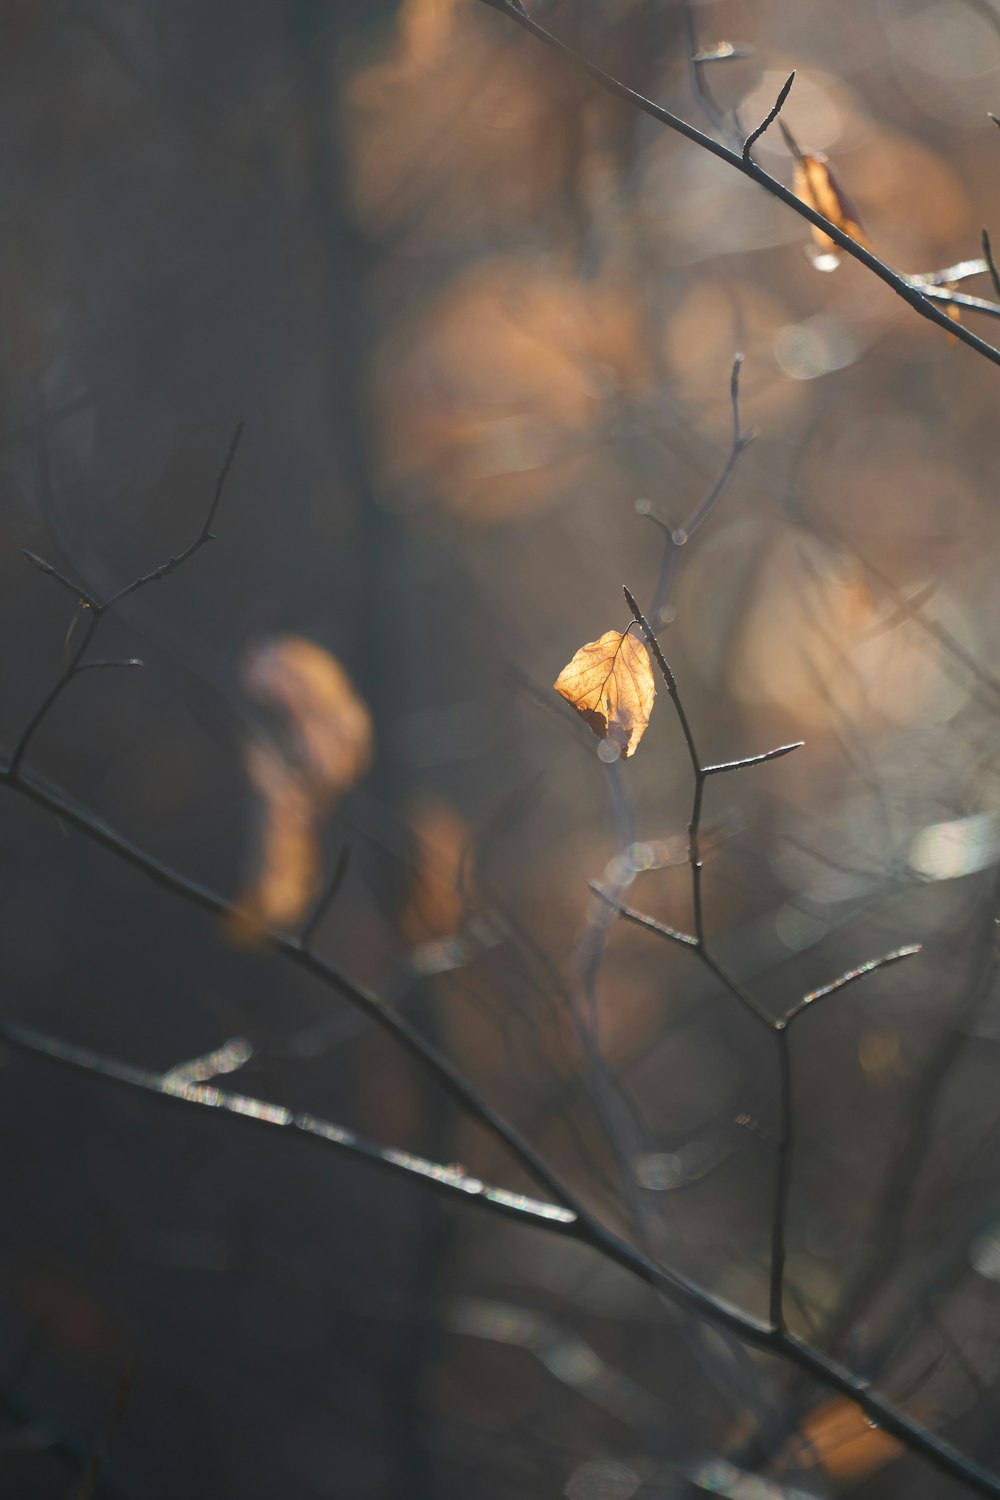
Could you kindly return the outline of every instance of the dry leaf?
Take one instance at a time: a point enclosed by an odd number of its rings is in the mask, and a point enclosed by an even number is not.
[[[842,1397],[834,1397],[809,1414],[801,1424],[801,1436],[795,1440],[795,1461],[802,1465],[820,1464],[832,1479],[850,1482],[876,1472],[903,1453],[903,1446],[898,1439],[871,1423],[854,1403]]]
[[[829,168],[826,157],[821,153],[799,153],[796,158],[793,185],[793,190],[800,199],[825,217],[862,246],[870,249],[870,243],[860,225],[856,208],[844,192]],[[839,261],[838,247],[828,234],[813,225],[812,234],[818,256],[826,262],[821,269],[832,269]]]
[[[554,687],[582,716],[595,734],[625,758],[633,753],[648,724],[655,694],[655,683],[648,651],[643,643],[630,634],[608,631],[597,641],[584,645],[557,677]]]

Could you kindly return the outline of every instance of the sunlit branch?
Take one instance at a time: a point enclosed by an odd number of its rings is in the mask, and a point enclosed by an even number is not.
[[[703,767],[703,776],[708,776],[755,767],[783,757],[804,746],[804,741],[789,743],[763,753],[726,762]]]
[[[605,889],[595,882],[590,882],[590,889],[623,919],[646,929],[671,942],[690,948],[698,949],[698,939],[693,935],[674,928],[632,907],[618,902]]]
[[[905,946],[844,972],[831,982],[804,995],[786,1014],[780,1024],[784,1027],[789,1026],[800,1014],[819,1000],[826,997],[871,974],[922,952],[922,944],[913,944]]]
[[[252,1096],[228,1092],[188,1075],[183,1066],[158,1074],[13,1023],[0,1021],[0,1040],[13,1049],[50,1060],[129,1089],[153,1095],[176,1104],[217,1112],[223,1116],[263,1127],[304,1135],[310,1140],[465,1202],[471,1202],[524,1223],[540,1221],[555,1232],[576,1222],[576,1215],[570,1210],[480,1180],[456,1165],[443,1164],[391,1147],[381,1146],[352,1131],[309,1113],[295,1113],[282,1106]]]
[[[622,83],[548,31],[509,0],[478,0],[482,4],[502,13],[579,71],[590,77],[609,93],[623,100],[718,158],[762,188],[827,236],[845,253],[863,265],[920,315],[971,348],[995,365],[1000,365],[1000,350],[952,319],[904,275],[897,272],[758,165],[752,158],[744,159],[742,153],[712,138],[696,127]]]
[[[922,285],[919,277],[912,278],[914,285],[920,285],[924,295],[942,304],[974,311],[991,317],[1000,318],[1000,303],[962,293],[952,289],[928,283]]]
[[[872,1391],[867,1380],[779,1328],[741,1312],[683,1276],[658,1265],[591,1216],[515,1132],[408,1023],[332,966],[306,951],[299,941],[271,933],[262,936],[263,944],[342,994],[389,1031],[411,1054],[421,1060],[455,1098],[541,1180],[558,1208],[577,1215],[573,1222],[536,1215],[529,1221],[546,1230],[573,1238],[641,1280],[675,1304],[695,1312],[749,1344],[785,1358],[855,1403],[865,1414],[945,1473],[959,1475],[978,1493],[1000,1500],[1000,1480]],[[72,803],[63,793],[30,776],[12,777],[9,771],[0,773],[0,783],[55,814],[161,886],[197,906],[221,916],[233,915],[231,904],[147,854]],[[220,1100],[195,1098],[196,1104],[211,1105],[229,1117],[260,1121],[262,1115],[220,1108]],[[322,1136],[321,1123],[311,1116],[292,1117],[300,1121],[296,1134]],[[413,1180],[436,1181],[409,1162],[405,1168],[414,1172]],[[12,1046],[18,1029],[7,1023],[6,1036]],[[514,1215],[523,1215],[523,1205],[506,1205]],[[125,1076],[119,1081],[136,1084]]]

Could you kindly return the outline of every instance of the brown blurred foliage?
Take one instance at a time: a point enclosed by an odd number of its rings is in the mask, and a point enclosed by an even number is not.
[[[269,926],[289,927],[300,921],[317,892],[321,873],[319,827],[337,801],[367,771],[372,755],[373,734],[370,714],[340,663],[326,649],[299,637],[280,637],[255,648],[245,661],[244,684],[251,699],[269,712],[270,728],[262,737],[248,742],[244,749],[244,769],[259,798],[259,828],[249,881],[238,902],[234,934],[247,939]]]

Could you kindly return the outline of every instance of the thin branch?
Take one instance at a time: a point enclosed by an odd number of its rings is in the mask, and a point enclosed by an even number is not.
[[[680,527],[665,524],[646,503],[637,502],[637,511],[652,520],[664,533],[664,551],[649,613],[650,622],[655,630],[662,628],[668,614],[679,549],[689,541],[709,517],[728,486],[744,451],[757,436],[756,429],[743,429],[740,410],[740,376],[744,358],[739,352],[734,357],[730,375],[730,398],[732,414],[732,438],[731,447],[722,471],[707,493]]]
[[[965,260],[935,271],[922,273],[910,278],[911,282],[919,286],[923,289],[927,286],[945,286],[988,273],[988,265],[985,259],[976,258]]]
[[[102,1081],[159,1097],[173,1103],[217,1112],[224,1117],[260,1127],[300,1134],[318,1144],[363,1161],[411,1181],[416,1180],[449,1197],[476,1203],[491,1211],[524,1222],[542,1221],[556,1233],[577,1222],[571,1210],[480,1181],[459,1167],[436,1162],[390,1147],[383,1147],[350,1130],[309,1113],[294,1113],[282,1106],[251,1096],[228,1092],[184,1075],[181,1067],[159,1074],[13,1023],[0,1021],[0,1040],[13,1049],[98,1077]]]
[[[674,943],[690,948],[698,949],[698,939],[693,935],[674,928],[632,907],[620,903],[604,888],[595,882],[590,882],[590,889],[622,918],[646,929]]]
[[[78,673],[81,662],[95,634],[101,617],[99,608],[90,606],[84,603],[81,609],[86,621],[83,633],[74,653],[68,654],[62,675],[57,679],[24,729],[12,753],[6,772],[9,779],[15,782],[19,779],[21,764],[34,737],[70,683]],[[67,642],[71,639],[68,633]]]
[[[6,772],[9,779],[16,781],[25,755],[36,734],[72,680],[89,666],[126,665],[143,665],[137,658],[125,663],[98,662],[86,664],[84,658],[102,619],[126,596],[148,583],[166,576],[183,564],[213,537],[211,530],[245,425],[240,421],[236,428],[217,478],[207,515],[199,534],[185,550],[150,572],[126,585],[102,603],[77,586],[50,563],[33,553],[25,551],[24,555],[34,566],[77,596],[82,609],[71,622],[66,638],[64,670],[24,729],[12,753]],[[72,649],[74,630],[82,614],[86,616],[86,625],[80,642]]]
[[[503,14],[614,96],[623,100],[718,158],[758,185],[831,239],[840,249],[863,265],[920,315],[974,350],[993,364],[1000,366],[1000,350],[952,319],[906,277],[895,271],[823,215],[802,200],[789,188],[741,153],[715,140],[696,127],[622,83],[549,32],[508,0],[478,0],[483,4]]]
[[[126,585],[108,599],[102,607],[103,612],[111,609],[126,596],[149,584],[168,576],[193,556],[214,537],[211,529],[231,470],[244,429],[244,423],[241,419],[237,424],[222,466],[219,472],[207,515],[201,530],[192,543],[180,553]]]
[[[60,584],[78,599],[93,609],[97,608],[97,601],[84,589],[54,567],[51,563],[27,549],[22,549],[22,554],[35,568]]]
[[[780,90],[774,105],[762,121],[747,137],[742,148],[742,159],[745,163],[749,163],[751,159],[750,154],[752,147],[778,117],[787,99],[796,76],[797,71],[793,70]]]
[[[739,145],[739,136],[712,93],[705,75],[706,67],[714,63],[748,56],[747,52],[727,43],[705,50],[700,47],[692,0],[684,0],[684,18],[687,35],[689,68],[692,89],[709,120],[730,145]]]
[[[520,1139],[512,1127],[479,1098],[469,1084],[401,1018],[334,967],[310,955],[298,941],[270,933],[262,939],[275,952],[339,992],[375,1018],[502,1142],[540,1179],[556,1201],[550,1206],[577,1215],[574,1221],[542,1215],[529,1219],[547,1231],[571,1237],[623,1268],[679,1306],[695,1312],[749,1344],[785,1358],[858,1406],[868,1417],[943,1472],[962,1478],[977,1493],[1000,1500],[1000,1480],[872,1391],[867,1380],[782,1330],[739,1311],[688,1279],[653,1262],[590,1215]],[[76,807],[64,794],[32,777],[13,778],[8,771],[0,773],[0,783],[52,812],[164,888],[217,915],[231,914],[230,904],[137,848],[98,820]],[[134,1088],[154,1081],[153,1091],[161,1097],[216,1109],[230,1117],[288,1127],[265,1112],[281,1108],[254,1100],[251,1112],[235,1107],[246,1096],[227,1096],[197,1084],[168,1094],[160,1086],[161,1075],[133,1076],[137,1070],[115,1063],[121,1075],[103,1074]],[[45,1053],[72,1066],[77,1060],[66,1055],[67,1044],[45,1040],[7,1022],[0,1032],[10,1045]],[[338,1144],[338,1128],[309,1115],[290,1117],[299,1133]],[[441,1180],[406,1156],[390,1161],[394,1169],[409,1171],[431,1186]],[[504,1205],[526,1222],[523,1203]],[[376,1148],[384,1166],[385,1148]]]
[[[789,743],[768,751],[756,755],[703,767],[703,776],[709,776],[754,767],[783,757],[804,746],[804,741]]]
[[[77,666],[75,670],[77,676],[85,671],[113,668],[142,668],[145,664],[143,660],[138,658],[128,658],[124,659],[103,659],[93,661]]]
[[[985,226],[982,231],[982,245],[985,259],[996,296],[1000,301],[1000,278],[994,258],[989,234]]]
[[[643,615],[634,597],[627,586],[623,586],[623,592],[634,619],[642,631],[648,648],[656,661],[669,692],[684,738],[689,757],[696,777],[702,774],[697,751],[689,722],[679,697],[676,680],[650,625]]]
[[[339,854],[337,862],[327,886],[302,930],[301,937],[302,946],[308,948],[323,919],[337,895],[345,878],[350,861],[351,853],[350,845],[345,843]]]
[[[786,1257],[786,1236],[791,1184],[792,1152],[794,1141],[794,1125],[791,1054],[786,1031],[776,1031],[779,1078],[779,1130],[777,1142],[777,1168],[771,1230],[771,1249],[769,1283],[769,1315],[772,1327],[785,1329],[784,1302],[784,1281]]]
[[[991,317],[1000,318],[1000,303],[962,293],[950,288],[922,282],[922,277],[917,276],[910,278],[912,284],[919,286],[924,295],[946,306],[952,306],[978,312]]]
[[[910,944],[902,947],[844,972],[831,982],[804,995],[785,1015],[780,1024],[784,1028],[788,1027],[794,1020],[817,1001],[873,973],[916,955],[922,951],[922,944]]]

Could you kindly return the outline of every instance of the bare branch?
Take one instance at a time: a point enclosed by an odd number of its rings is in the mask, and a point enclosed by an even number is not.
[[[982,231],[982,245],[985,259],[996,296],[1000,301],[1000,278],[992,251],[990,237],[985,226]]]
[[[347,1129],[309,1113],[294,1113],[282,1106],[251,1096],[226,1092],[192,1076],[189,1063],[162,1074],[135,1066],[19,1025],[0,1021],[0,1039],[11,1048],[96,1076],[106,1082],[153,1095],[179,1105],[215,1111],[225,1117],[261,1127],[289,1131],[407,1179],[522,1222],[542,1221],[553,1233],[575,1225],[576,1214],[557,1204],[544,1202],[477,1179],[458,1166],[441,1164],[391,1147],[383,1147]]]
[[[752,147],[778,117],[787,99],[796,76],[797,71],[793,70],[780,90],[774,105],[762,121],[747,137],[742,148],[742,158],[744,162],[751,162],[750,152]]]
[[[788,1011],[780,1024],[786,1028],[805,1010],[819,1000],[873,973],[916,955],[922,951],[922,944],[910,944],[846,971],[829,983],[806,994]]]
[[[80,665],[75,668],[76,675],[89,670],[113,668],[141,668],[145,666],[144,660],[137,658],[97,660]]]
[[[193,542],[179,554],[123,587],[102,605],[103,612],[109,610],[119,603],[121,599],[150,583],[168,576],[188,560],[214,537],[211,529],[226,485],[244,429],[242,419],[237,425],[218,476],[206,518],[201,530]]]
[[[55,580],[77,598],[94,610],[98,607],[95,599],[90,596],[87,591],[56,569],[53,565],[41,557],[27,549],[22,549],[22,554],[36,569]]]
[[[696,127],[622,83],[549,32],[508,0],[478,0],[505,15],[578,70],[591,78],[609,93],[623,100],[718,158],[757,184],[831,239],[840,249],[863,265],[920,315],[975,351],[990,362],[1000,367],[1000,350],[952,319],[906,277],[895,271],[763,169],[752,159],[705,134]]]
[[[805,746],[803,741],[789,743],[760,754],[723,763],[703,767],[703,773],[706,777],[717,774],[754,767],[783,757]]]
[[[326,889],[318,901],[312,914],[302,930],[301,941],[304,947],[308,947],[324,917],[339,891],[346,875],[350,860],[351,852],[350,845],[345,843],[339,854],[337,862]]]
[[[629,906],[620,903],[604,888],[595,882],[590,882],[590,889],[622,918],[646,929],[672,942],[690,948],[698,949],[697,937],[669,926]]]

